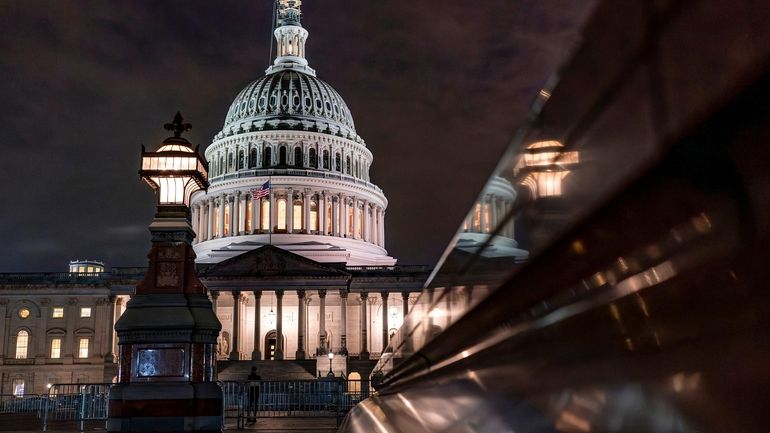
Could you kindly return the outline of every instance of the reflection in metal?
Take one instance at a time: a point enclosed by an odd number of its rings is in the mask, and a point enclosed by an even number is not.
[[[706,432],[754,433],[767,430],[766,401],[770,400],[770,314],[770,270],[765,259],[770,237],[770,197],[767,186],[767,162],[770,158],[770,44],[745,44],[745,40],[770,39],[770,27],[750,24],[770,19],[770,10],[723,8],[718,0],[685,1],[687,8],[664,2],[651,9],[646,1],[615,2],[602,0],[584,31],[584,44],[534,102],[531,122],[523,126],[469,213],[424,290],[411,309],[372,375],[380,379],[378,394],[352,410],[339,431],[346,433],[371,432],[526,433],[607,432],[611,433]],[[696,43],[694,35],[709,36],[709,43]],[[524,253],[506,255],[507,247]],[[718,17],[722,26],[710,25]]]

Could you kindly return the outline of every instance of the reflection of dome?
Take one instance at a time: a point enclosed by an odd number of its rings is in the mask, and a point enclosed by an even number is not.
[[[328,131],[358,141],[352,116],[342,97],[327,83],[311,75],[289,69],[285,69],[265,76],[247,85],[238,95],[230,106],[221,135],[225,136],[241,132],[268,129],[290,129],[310,130],[320,132]]]

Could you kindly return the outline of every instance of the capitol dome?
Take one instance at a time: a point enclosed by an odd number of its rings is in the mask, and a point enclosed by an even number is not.
[[[355,131],[355,125],[350,111],[342,98],[330,85],[310,74],[289,69],[283,69],[269,74],[252,82],[241,91],[230,106],[220,137],[248,131],[285,128],[329,133],[360,141]]]
[[[397,262],[385,251],[384,218],[388,202],[382,190],[371,182],[369,175],[374,156],[357,133],[350,110],[342,98],[330,85],[318,78],[305,57],[305,44],[309,33],[301,25],[300,2],[281,1],[275,34],[277,55],[265,75],[247,85],[236,97],[228,109],[223,127],[204,152],[209,165],[210,190],[198,192],[192,199],[193,227],[197,235],[194,246],[198,263],[216,263],[262,246],[273,245],[318,262],[341,263],[350,266],[391,266]]]

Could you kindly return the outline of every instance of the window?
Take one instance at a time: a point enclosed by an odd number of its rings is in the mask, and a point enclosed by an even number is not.
[[[285,146],[281,146],[279,149],[279,165],[284,166],[287,164],[287,150]]]
[[[362,208],[357,208],[359,225],[358,223],[358,230],[357,237],[359,238],[363,238],[363,229],[364,223],[363,225],[364,212]]]
[[[346,157],[345,165],[346,173],[346,174],[350,175],[351,173],[351,161],[350,157]]]
[[[29,340],[29,333],[25,330],[21,330],[17,333],[16,342],[16,348],[15,359],[26,359],[28,350]]]
[[[263,198],[261,205],[261,230],[271,230],[270,225],[270,204],[269,200],[264,200]]]
[[[271,147],[266,147],[264,151],[263,156],[262,166],[265,167],[270,167],[272,164],[272,151]]]
[[[230,205],[229,201],[227,202],[225,206],[224,219],[224,236],[229,236],[230,232]]]
[[[277,230],[286,230],[286,216],[287,218],[286,200],[284,199],[278,200],[277,215]]]
[[[318,208],[318,203],[315,199],[311,201],[310,215],[310,219],[309,230],[315,231],[319,231]]]
[[[27,319],[30,315],[30,310],[27,308],[21,308],[18,313],[18,316],[22,319]]]
[[[228,153],[228,159],[227,168],[227,172],[232,172],[234,167],[233,155],[232,153]]]
[[[61,347],[62,339],[60,338],[53,338],[51,341],[51,345],[50,358],[57,359],[61,357]]]
[[[303,212],[303,208],[302,201],[296,200],[293,204],[293,213],[292,230],[301,230],[302,228]]]
[[[238,170],[245,168],[245,164],[246,162],[245,157],[245,153],[243,150],[239,150],[238,155]]]
[[[317,153],[315,149],[311,148],[309,151],[309,166],[313,168],[317,168]]]
[[[92,313],[91,307],[81,307],[80,310],[80,317],[83,318],[90,318]]]
[[[335,157],[335,171],[342,172],[342,161],[341,156],[338,152]]]
[[[327,233],[332,233],[333,227],[333,219],[332,221],[333,212],[332,208],[333,204],[331,200],[327,200],[326,219],[326,229]]]
[[[304,166],[303,156],[303,152],[301,147],[295,147],[294,154],[294,165],[298,167],[300,167]]]
[[[24,395],[24,380],[22,379],[14,379],[12,383],[13,395],[17,397],[20,397]]]
[[[351,205],[348,208],[348,216],[347,233],[347,237],[351,237],[353,236],[354,224],[354,209]]]
[[[63,318],[64,316],[64,308],[62,307],[54,307],[52,311],[52,318]]]
[[[81,358],[88,358],[89,346],[89,339],[87,338],[80,338],[79,340],[79,344],[78,357]]]
[[[215,206],[213,219],[215,228],[214,231],[214,235],[215,237],[219,237],[221,236],[220,229],[219,218],[220,212],[220,208],[219,206]]]
[[[245,220],[244,225],[244,230],[248,233],[252,232],[251,224],[252,204],[252,200],[248,199],[245,202],[245,207],[244,216]]]
[[[324,150],[323,153],[323,168],[328,170],[329,168],[330,170],[330,155],[328,150]]]
[[[252,148],[250,151],[249,158],[249,168],[255,168],[257,164],[257,152],[256,148]]]

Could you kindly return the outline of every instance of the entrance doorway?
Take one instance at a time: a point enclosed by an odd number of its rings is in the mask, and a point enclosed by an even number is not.
[[[277,333],[275,330],[271,330],[266,334],[264,342],[265,346],[264,351],[264,355],[266,360],[275,360],[275,353],[277,346]]]

